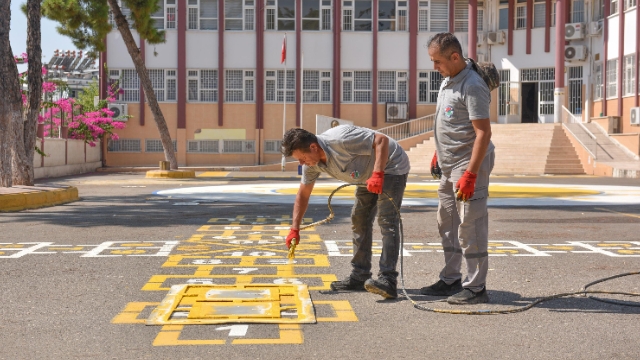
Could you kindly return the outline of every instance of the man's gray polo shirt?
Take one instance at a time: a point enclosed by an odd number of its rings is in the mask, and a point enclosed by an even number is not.
[[[352,184],[365,183],[372,173],[375,162],[375,150],[373,144],[376,132],[370,129],[349,125],[342,125],[330,129],[317,136],[319,145],[325,152],[327,159],[326,165],[319,161],[318,166],[303,166],[302,183],[307,184],[313,183],[322,171],[337,179]],[[389,137],[389,156],[384,172],[391,175],[403,175],[408,173],[410,169],[408,156],[399,144]]]
[[[483,79],[471,68],[471,64],[467,64],[466,68],[452,78],[448,77],[444,79],[441,85],[437,101],[435,129],[434,134],[439,165],[444,173],[450,173],[453,169],[468,166],[476,136],[472,121],[490,118],[489,107],[491,97],[489,89]],[[490,143],[485,156],[494,150],[494,144]]]

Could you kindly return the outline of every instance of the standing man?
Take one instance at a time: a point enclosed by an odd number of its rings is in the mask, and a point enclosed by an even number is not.
[[[408,156],[396,141],[370,129],[349,125],[342,125],[333,128],[317,136],[303,129],[297,128],[291,129],[285,133],[282,143],[282,153],[286,156],[292,156],[303,165],[301,183],[294,204],[292,226],[286,240],[286,244],[289,248],[294,238],[297,245],[300,238],[299,229],[317,178],[322,171],[339,180],[352,184],[362,184],[355,189],[356,200],[351,213],[353,236],[353,257],[351,261],[352,269],[351,273],[345,280],[332,282],[331,289],[335,291],[368,291],[390,299],[397,298],[397,275],[396,266],[398,258],[400,237],[399,228],[400,216],[398,212],[402,202],[408,174],[410,168]],[[379,263],[378,280],[371,279],[372,243],[373,224],[376,213],[382,236],[382,252]],[[387,196],[391,197],[397,206],[397,210]]]
[[[486,291],[486,280],[488,268],[488,217],[487,204],[489,176],[494,164],[494,146],[491,141],[491,129],[489,117],[490,91],[484,80],[463,57],[461,45],[452,33],[439,33],[428,42],[428,51],[435,68],[444,78],[438,96],[434,135],[436,148],[431,167],[432,176],[441,180],[438,189],[439,203],[437,215],[438,229],[441,237],[445,260],[445,265],[439,276],[439,281],[420,290],[422,295],[449,296],[447,302],[451,304],[470,304],[485,303],[489,301]],[[461,265],[463,256],[467,265],[467,278],[462,282]]]

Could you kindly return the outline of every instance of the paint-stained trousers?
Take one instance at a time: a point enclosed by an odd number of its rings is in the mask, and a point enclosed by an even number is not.
[[[358,280],[365,280],[371,277],[372,257],[372,240],[373,224],[376,214],[382,237],[382,251],[379,263],[379,277],[384,277],[395,284],[397,280],[398,273],[396,267],[399,254],[400,232],[400,216],[393,204],[385,194],[392,198],[399,211],[401,206],[408,175],[384,175],[383,194],[379,195],[369,192],[365,186],[358,186],[355,192],[356,200],[351,213],[353,236],[353,257],[351,261],[352,267],[351,277]]]
[[[463,281],[462,286],[476,292],[481,290],[485,287],[488,268],[488,214],[487,205],[489,177],[494,165],[495,154],[491,152],[485,156],[477,175],[474,194],[468,202],[456,201],[455,187],[457,182],[464,172],[465,168],[454,169],[451,173],[443,174],[438,190],[439,202],[437,217],[439,232],[441,236],[445,259],[445,265],[440,274],[440,279],[449,284],[462,278],[461,269],[462,258],[464,257],[467,267],[467,278]]]

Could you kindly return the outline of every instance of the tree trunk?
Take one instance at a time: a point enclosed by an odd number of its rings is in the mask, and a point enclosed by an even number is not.
[[[13,57],[13,52],[11,48],[9,35],[11,14],[10,4],[10,0],[0,0],[0,14],[5,14],[0,17],[0,186],[5,187],[12,187],[12,169],[11,159],[14,140],[12,137],[12,126],[22,120],[21,105],[21,91],[17,66]]]
[[[132,35],[127,22],[116,0],[108,0],[109,5],[113,13],[116,25],[121,35],[134,64],[144,90],[145,95],[160,134],[165,156],[165,160],[169,161],[171,169],[178,169],[178,164],[173,145],[165,119],[160,108],[148,73],[144,62],[141,57],[139,48]]]
[[[28,33],[27,45],[28,61],[28,103],[26,113],[26,118],[18,124],[14,124],[13,130],[15,142],[14,146],[13,163],[13,167],[12,171],[14,184],[33,186],[35,180],[33,163],[36,143],[36,131],[39,111],[41,106],[42,98],[42,63],[41,59],[42,55],[41,42],[41,0],[27,0]]]

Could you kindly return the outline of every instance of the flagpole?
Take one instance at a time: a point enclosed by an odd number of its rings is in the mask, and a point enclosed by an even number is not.
[[[300,128],[304,128],[303,125],[303,102],[304,104],[303,97],[304,94],[303,89],[304,89],[303,82],[303,76],[304,72],[303,69],[304,53],[305,52],[301,51],[301,58],[300,83],[300,90],[301,94],[300,99]]]
[[[284,92],[283,101],[283,138],[286,131],[286,107],[287,85],[287,80],[286,57],[286,33],[285,31],[283,43],[284,65],[284,89],[283,94]],[[281,163],[281,169],[283,173],[285,170],[285,165],[286,159],[283,153]]]

